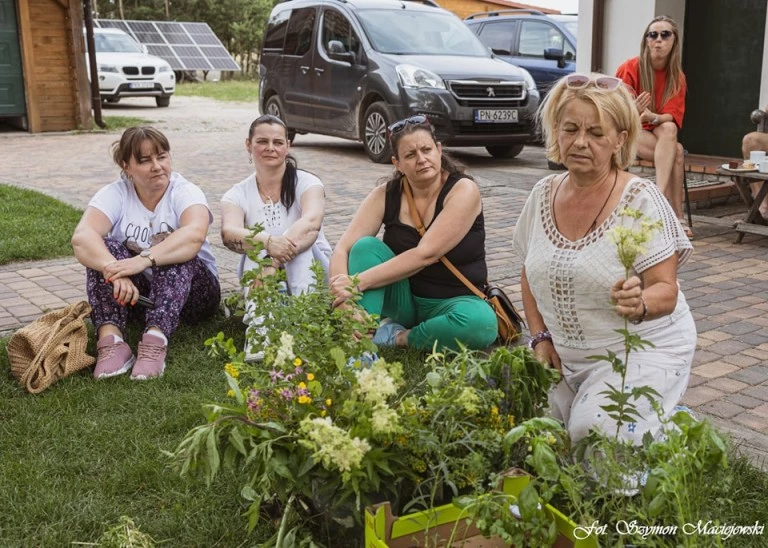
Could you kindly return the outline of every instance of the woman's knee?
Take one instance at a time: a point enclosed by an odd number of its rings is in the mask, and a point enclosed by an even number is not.
[[[348,270],[350,274],[358,273],[390,259],[394,257],[394,253],[384,242],[373,236],[366,236],[356,241],[352,246],[349,253],[348,266]]]
[[[470,348],[479,349],[486,348],[492,344],[498,336],[498,323],[493,309],[485,302],[478,299],[473,299],[462,303],[448,314],[451,321],[456,327],[456,337],[461,343]]]
[[[677,141],[678,131],[677,125],[673,122],[664,122],[655,128],[654,132],[659,139],[671,140]]]

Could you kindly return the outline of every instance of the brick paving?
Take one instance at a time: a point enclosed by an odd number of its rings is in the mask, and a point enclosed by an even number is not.
[[[768,238],[748,234],[740,245],[733,244],[735,233],[726,223],[695,223],[695,254],[680,271],[680,282],[697,323],[698,343],[689,387],[683,402],[730,433],[743,450],[766,468],[768,463]],[[255,104],[217,103],[204,99],[175,97],[169,109],[155,109],[152,102],[136,99],[105,108],[105,115],[137,116],[150,120],[169,136],[175,169],[204,189],[211,203],[215,219],[210,235],[226,291],[237,288],[235,272],[237,257],[220,245],[217,201],[230,186],[250,174],[244,144],[248,126],[256,114]],[[118,171],[110,159],[109,147],[119,133],[51,134],[0,133],[0,182],[38,190],[82,209],[98,188],[114,179]],[[506,288],[519,301],[521,263],[511,247],[513,225],[533,184],[549,173],[543,149],[527,147],[516,160],[491,159],[482,149],[452,149],[456,156],[467,164],[478,181],[483,196],[486,219],[488,261],[491,278]],[[390,167],[371,163],[357,143],[314,135],[298,135],[293,151],[301,166],[313,172],[325,182],[327,195],[326,234],[332,243],[338,239],[358,205],[378,180],[391,172]],[[6,335],[47,311],[84,298],[84,268],[72,258],[0,266],[0,335]],[[742,209],[732,203],[727,210],[697,209],[698,216],[737,217]],[[39,233],[29,237],[44,237],[44,226]]]

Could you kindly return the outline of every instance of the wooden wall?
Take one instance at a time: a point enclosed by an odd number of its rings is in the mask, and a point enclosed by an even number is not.
[[[506,9],[523,8],[537,9],[545,13],[561,13],[556,10],[542,8],[526,4],[520,4],[512,2],[505,2],[497,0],[488,1],[484,0],[440,0],[439,3],[442,8],[452,12],[463,19],[472,14],[476,13],[502,10]]]
[[[83,8],[80,0],[18,0],[18,10],[22,60],[24,70],[29,132],[63,131],[77,129],[90,129],[92,124],[90,94],[85,66],[85,58],[83,36]]]

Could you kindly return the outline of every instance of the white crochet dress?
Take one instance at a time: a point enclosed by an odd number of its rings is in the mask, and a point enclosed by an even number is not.
[[[624,206],[639,210],[651,221],[662,219],[663,229],[656,232],[645,253],[637,258],[631,275],[640,273],[678,252],[680,266],[689,258],[693,248],[667,201],[652,182],[635,177],[627,184],[617,206],[603,223],[585,237],[576,241],[567,240],[555,227],[550,206],[554,175],[540,181],[533,189],[518,220],[514,236],[514,245],[523,260],[530,289],[563,365],[564,378],[550,399],[555,415],[561,415],[576,439],[586,434],[589,428],[604,423],[606,418],[599,406],[605,403],[599,392],[605,389],[605,382],[618,385],[608,363],[588,360],[587,356],[606,353],[609,348],[623,357],[623,336],[614,331],[624,327],[623,319],[617,315],[610,299],[610,288],[616,281],[625,277],[624,269],[618,259],[615,243],[606,235],[610,229],[620,224],[631,227],[638,226],[640,221],[619,215]],[[662,405],[668,413],[679,401],[686,387],[696,342],[695,325],[682,292],[678,291],[677,305],[672,314],[634,326],[629,329],[655,344],[656,348],[635,352],[630,356],[628,372],[629,384],[649,384],[663,395]],[[649,407],[643,415],[650,424],[628,425],[627,437],[632,438],[646,430],[657,431],[658,423]]]

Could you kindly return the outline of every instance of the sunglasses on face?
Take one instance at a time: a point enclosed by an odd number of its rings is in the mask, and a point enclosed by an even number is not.
[[[664,30],[660,32],[654,31],[650,31],[646,33],[646,38],[650,40],[655,40],[660,37],[662,40],[666,40],[673,36],[674,32],[669,30]]]
[[[404,130],[407,126],[412,125],[419,125],[423,124],[428,126],[430,125],[429,120],[426,115],[416,115],[400,120],[389,125],[387,129],[390,137],[394,134],[398,133]]]
[[[571,89],[586,89],[591,83],[600,90],[604,90],[609,91],[614,90],[623,82],[619,78],[607,76],[601,76],[593,77],[589,75],[576,73],[573,73],[565,77],[566,86]]]

